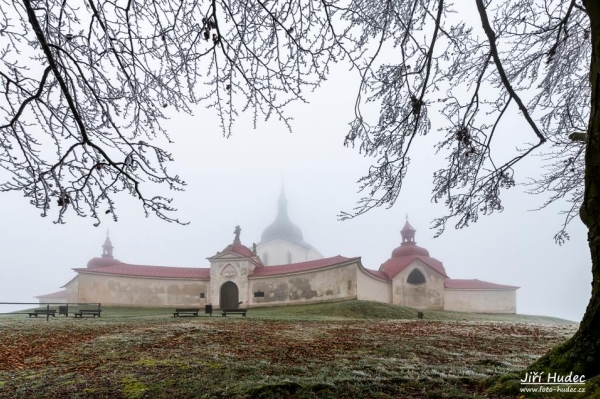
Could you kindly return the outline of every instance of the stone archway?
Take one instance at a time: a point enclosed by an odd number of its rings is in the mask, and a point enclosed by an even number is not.
[[[230,281],[227,281],[221,286],[220,291],[220,302],[219,304],[221,309],[237,309],[239,300],[239,290],[236,284]]]

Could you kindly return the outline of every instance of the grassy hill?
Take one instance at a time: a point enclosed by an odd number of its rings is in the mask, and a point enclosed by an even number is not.
[[[172,308],[105,307],[101,319],[64,317],[31,319],[21,314],[0,316],[0,398],[128,398],[299,398],[514,398],[513,393],[490,393],[482,382],[487,378],[520,371],[548,350],[571,336],[577,326],[564,320],[538,316],[506,315],[481,315],[450,312],[425,312],[425,322],[416,319],[417,309],[364,301],[346,301],[320,304],[250,309],[248,317],[190,317],[172,318]]]
[[[249,313],[254,317],[277,318],[331,318],[354,319],[417,319],[418,309],[376,302],[354,300],[350,301],[333,302],[305,305],[282,306],[263,308],[252,308]],[[439,311],[430,311],[424,310],[424,319],[431,320],[493,321],[552,324],[573,324],[574,322],[567,320],[553,317],[528,315],[508,314],[485,314]]]
[[[299,305],[293,305],[258,308],[251,308],[248,313],[250,318],[274,319],[321,320],[351,319],[366,320],[372,319],[405,320],[417,320],[418,309],[369,301],[350,300],[346,301]],[[574,322],[563,319],[545,316],[505,314],[483,314],[440,311],[429,311],[424,312],[424,319],[429,320],[487,321],[497,321],[548,324],[573,324]],[[104,306],[102,317],[115,318],[130,318],[152,316],[172,316],[173,308],[110,307]],[[213,316],[219,316],[219,312],[215,312]]]

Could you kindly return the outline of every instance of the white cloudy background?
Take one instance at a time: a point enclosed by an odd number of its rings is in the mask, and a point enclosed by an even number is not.
[[[100,254],[107,227],[110,231],[116,258],[127,263],[150,265],[208,267],[206,259],[232,242],[234,225],[242,226],[242,242],[248,246],[259,241],[262,230],[274,220],[281,181],[285,181],[290,217],[302,230],[305,239],[326,256],[360,256],[366,268],[377,269],[400,243],[400,231],[408,214],[412,225],[417,229],[417,242],[443,263],[451,278],[472,278],[522,287],[517,292],[518,313],[549,315],[575,320],[581,320],[591,292],[591,265],[583,223],[575,219],[570,228],[571,240],[562,246],[554,245],[553,236],[562,223],[559,206],[537,212],[530,212],[543,202],[543,198],[525,194],[519,185],[504,194],[504,213],[482,218],[468,229],[454,230],[451,226],[440,238],[434,239],[430,222],[445,211],[442,205],[431,203],[432,172],[444,159],[433,155],[438,120],[434,115],[432,133],[413,147],[411,167],[400,198],[391,209],[376,209],[356,219],[342,222],[337,220],[338,212],[350,210],[358,198],[356,181],[365,173],[372,160],[359,154],[357,149],[345,148],[343,142],[352,113],[357,86],[356,76],[338,66],[325,86],[309,96],[310,104],[295,104],[287,110],[294,118],[292,134],[277,120],[260,122],[256,131],[248,117],[239,118],[233,138],[223,139],[216,116],[209,110],[197,108],[194,116],[175,115],[165,124],[176,143],[167,146],[177,158],[171,170],[179,173],[188,184],[187,191],[174,195],[179,218],[191,222],[187,226],[165,223],[154,217],[145,218],[138,202],[122,194],[117,205],[119,220],[116,224],[107,216],[100,227],[93,227],[93,219],[80,219],[71,214],[66,225],[55,225],[52,218],[41,218],[38,211],[17,193],[1,194],[0,218],[2,222],[0,302],[35,301],[34,296],[56,291],[75,275],[71,268],[85,267],[88,260]],[[502,125],[502,151],[510,150],[534,134],[517,118]],[[531,158],[517,168],[517,177],[524,179],[539,172],[540,159]]]

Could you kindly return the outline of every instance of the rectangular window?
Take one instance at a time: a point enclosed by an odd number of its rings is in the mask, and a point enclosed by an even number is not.
[[[265,295],[265,293],[261,291],[256,291],[258,292],[254,292],[254,296],[255,298],[260,297],[264,297]]]
[[[205,293],[200,293],[200,297],[201,299],[205,298]]]

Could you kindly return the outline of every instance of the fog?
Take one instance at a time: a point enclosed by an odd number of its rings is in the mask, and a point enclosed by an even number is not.
[[[443,165],[443,157],[434,155],[435,131],[440,121],[434,116],[432,133],[419,141],[413,149],[411,166],[400,197],[391,209],[379,208],[352,220],[338,221],[339,212],[351,210],[359,198],[357,180],[365,174],[373,159],[364,157],[355,149],[343,147],[343,142],[352,113],[357,81],[354,75],[339,68],[322,88],[309,96],[310,104],[293,104],[287,113],[294,117],[292,134],[279,120],[260,121],[256,130],[249,116],[239,118],[232,138],[224,139],[216,116],[209,110],[197,108],[194,116],[175,114],[164,124],[176,142],[165,146],[176,156],[170,170],[180,175],[188,184],[186,192],[170,193],[166,187],[151,192],[174,197],[178,217],[190,225],[180,225],[164,222],[153,216],[145,217],[140,203],[124,194],[116,197],[118,222],[105,215],[100,226],[94,228],[92,218],[79,218],[68,210],[65,226],[53,224],[55,213],[44,219],[19,193],[3,193],[0,216],[3,223],[0,301],[35,301],[34,296],[57,291],[76,274],[70,269],[84,267],[88,260],[101,254],[101,246],[109,228],[115,257],[125,263],[168,266],[209,267],[206,259],[232,242],[234,226],[241,225],[241,242],[248,246],[260,241],[261,233],[275,218],[281,182],[285,185],[290,219],[301,228],[305,240],[326,256],[361,256],[364,267],[376,269],[391,256],[391,251],[400,244],[400,232],[407,214],[416,231],[416,242],[442,263],[451,278],[471,278],[522,287],[517,291],[517,313],[555,316],[577,321],[581,319],[591,293],[591,264],[584,225],[577,219],[568,227],[572,239],[562,246],[554,244],[553,237],[563,223],[559,205],[537,212],[529,211],[542,204],[544,197],[525,194],[522,185],[503,192],[504,212],[483,218],[467,229],[455,230],[451,225],[441,237],[434,239],[431,221],[445,212],[444,205],[431,203],[432,174],[437,166]],[[522,138],[514,141],[516,133],[530,139],[528,127],[516,117],[505,121],[500,132],[501,151],[512,151]],[[540,172],[540,159],[533,157],[518,166],[516,176],[521,181]]]

